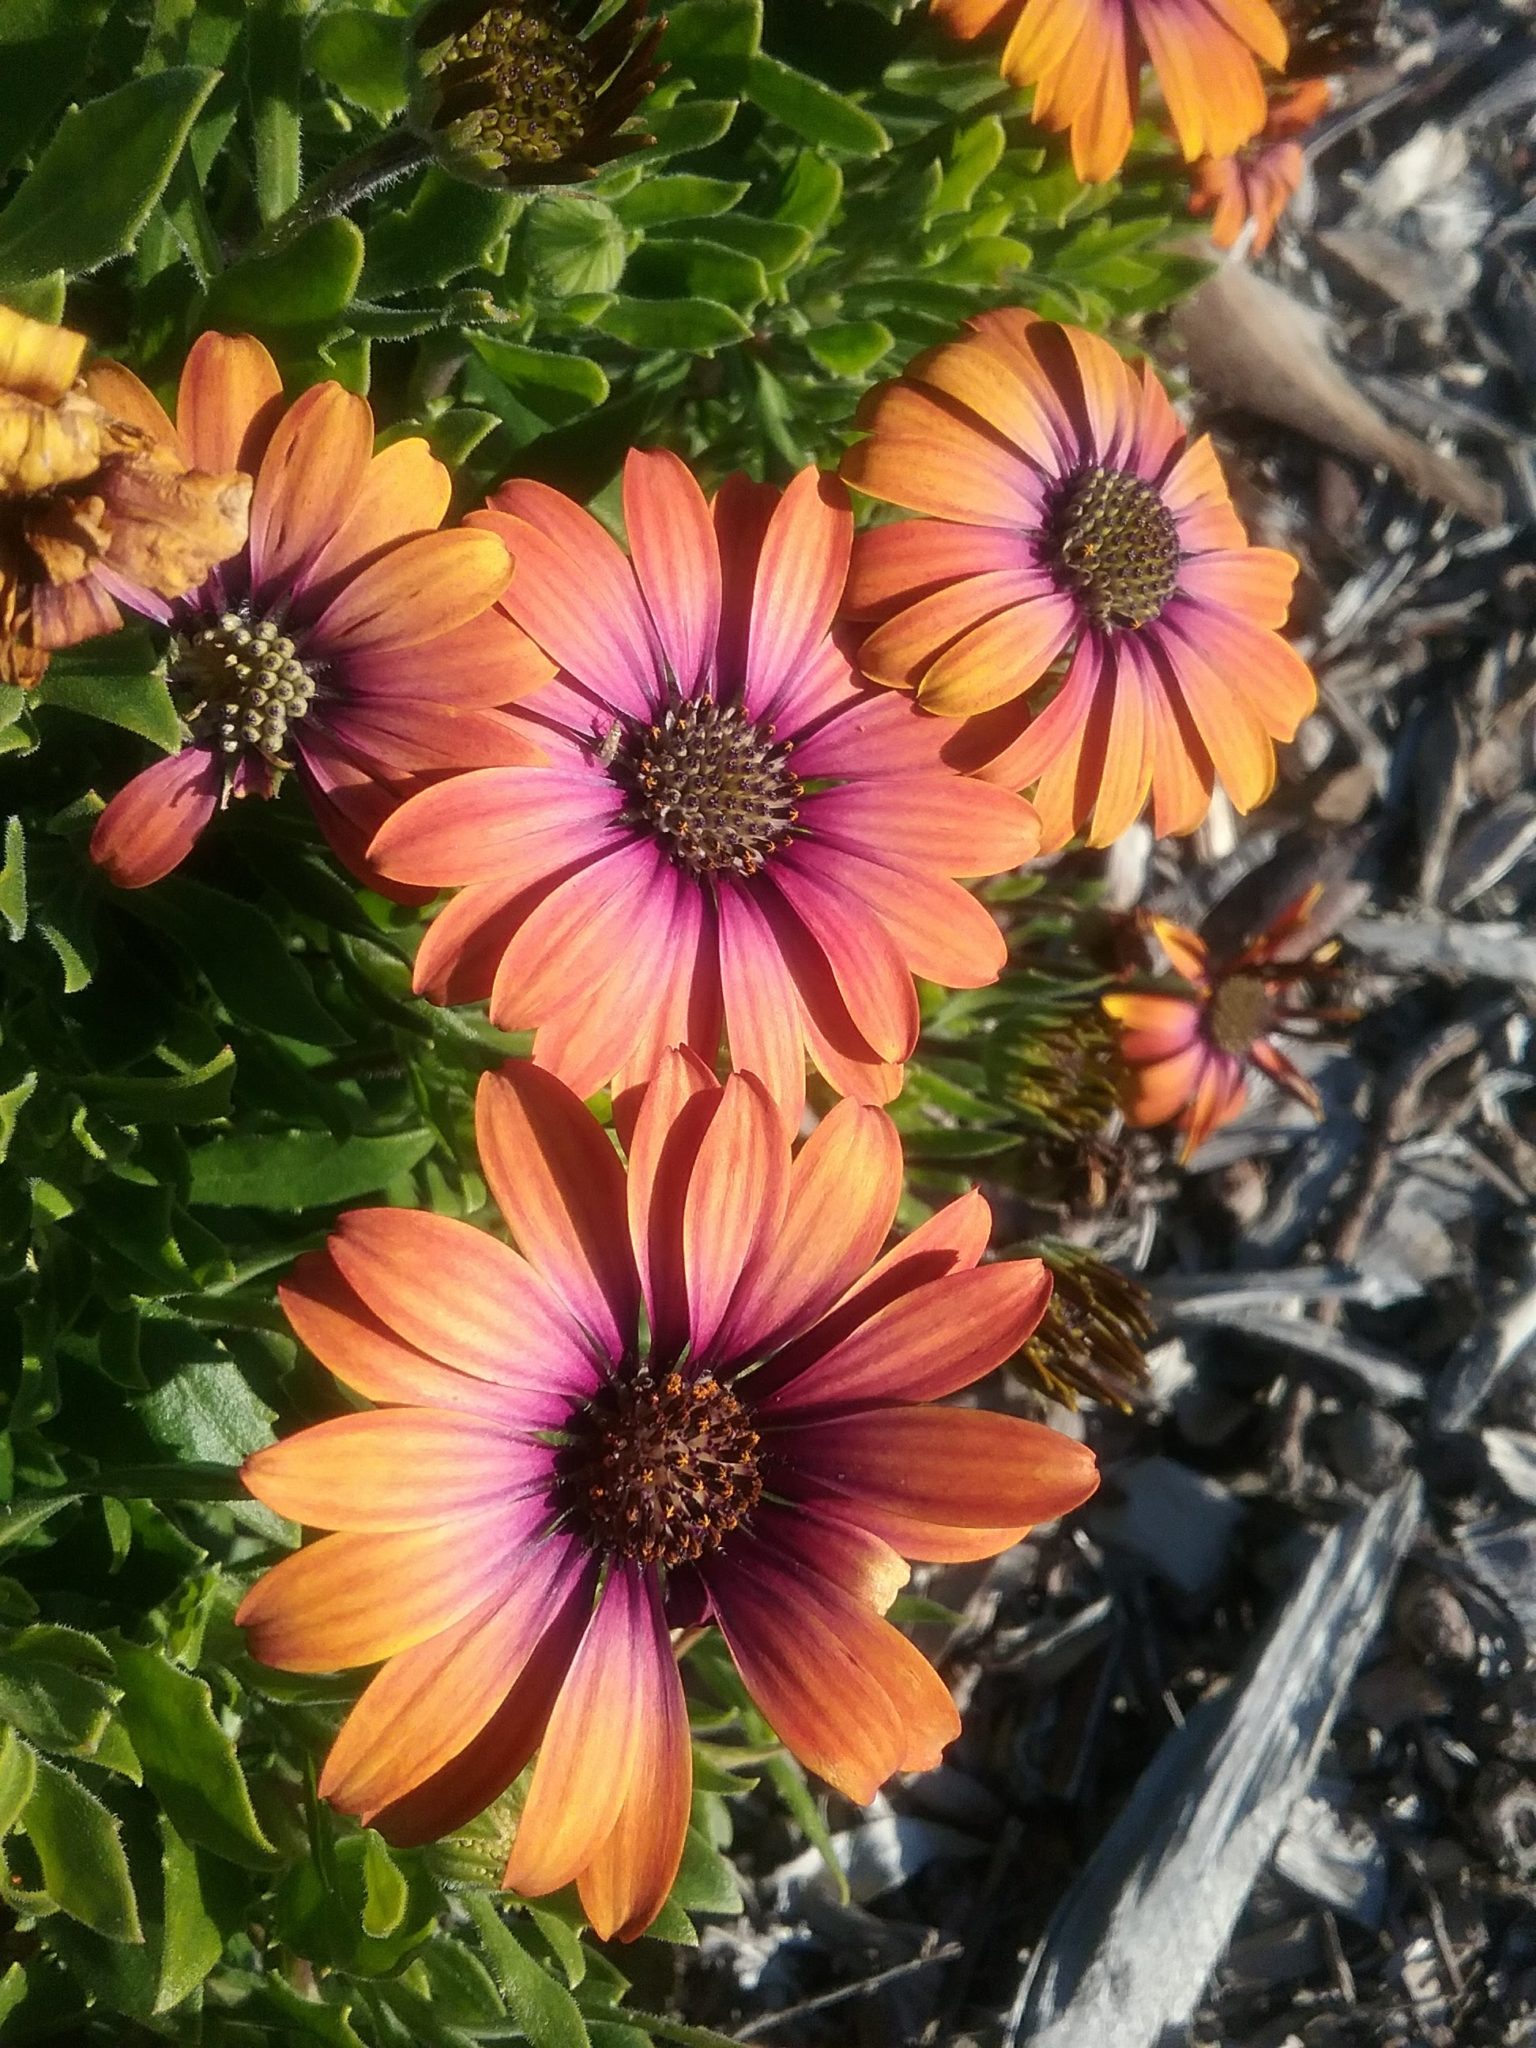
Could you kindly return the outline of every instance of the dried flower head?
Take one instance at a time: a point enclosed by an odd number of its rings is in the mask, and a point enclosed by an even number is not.
[[[650,137],[617,133],[653,88],[660,71],[654,53],[665,23],[646,20],[646,0],[627,0],[605,23],[593,25],[602,8],[582,0],[431,0],[411,32],[417,72],[412,117],[446,170],[469,181],[501,188],[582,181],[605,161],[648,145]]]
[[[1117,1105],[1122,1074],[1115,1034],[1099,1004],[1100,984],[1075,984],[1032,975],[1033,988],[998,1031],[999,1088],[1025,1129],[1044,1140],[1068,1143],[1094,1135],[1106,1124]]]
[[[1383,9],[1380,0],[1276,0],[1276,9],[1291,42],[1285,70],[1289,79],[1302,80],[1346,73],[1370,62],[1377,54]]]
[[[1044,1238],[1026,1248],[1050,1271],[1054,1282],[1050,1300],[1038,1325],[1013,1362],[1014,1371],[1032,1375],[1050,1397],[1075,1410],[1080,1394],[1129,1411],[1136,1391],[1149,1376],[1143,1349],[1154,1329],[1147,1292],[1139,1284],[1084,1247]]]
[[[234,471],[213,473],[193,468],[113,408],[115,365],[104,365],[82,380],[85,337],[0,307],[0,681],[28,686],[40,679],[53,651],[114,630],[122,623],[115,599],[125,584],[139,584],[169,599],[197,584],[245,539],[251,481]]]

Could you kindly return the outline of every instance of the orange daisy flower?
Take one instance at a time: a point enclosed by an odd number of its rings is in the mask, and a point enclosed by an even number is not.
[[[1186,1162],[1207,1138],[1239,1113],[1246,1097],[1246,1068],[1256,1067],[1318,1115],[1321,1107],[1316,1091],[1268,1035],[1306,1014],[1285,1003],[1285,992],[1298,976],[1316,965],[1316,941],[1303,936],[1322,889],[1305,891],[1265,932],[1238,953],[1213,963],[1206,945],[1196,934],[1163,918],[1152,918],[1152,927],[1174,969],[1192,986],[1192,995],[1111,992],[1102,998],[1104,1009],[1120,1030],[1120,1052],[1128,1071],[1123,1107],[1129,1123],[1141,1129],[1171,1122],[1185,1135],[1179,1158]]]
[[[310,1427],[246,1461],[247,1487],[276,1512],[332,1533],[281,1562],[248,1592],[237,1615],[262,1661],[306,1673],[380,1663],[329,1751],[320,1790],[401,1845],[435,1840],[480,1813],[537,1756],[504,1882],[537,1896],[574,1882],[599,1936],[637,1937],[667,1899],[684,1845],[691,1794],[690,1728],[670,1631],[717,1625],[749,1691],[788,1749],[850,1799],[866,1804],[891,1773],[932,1767],[960,1724],[946,1687],[883,1615],[915,1559],[987,1558],[1082,1502],[1097,1484],[1092,1453],[1048,1428],[1013,1417],[930,1405],[1000,1365],[1035,1329],[1051,1286],[1038,1260],[980,1265],[991,1217],[979,1194],[964,1195],[866,1271],[892,1224],[902,1185],[899,1139],[882,1111],[842,1102],[792,1158],[790,1126],[755,1076],[718,1081],[691,1054],[671,1052],[644,1097],[623,1164],[605,1132],[560,1080],[525,1062],[481,1081],[476,1123],[483,1170],[520,1249],[443,1215],[380,1209],[351,1213],[280,1291],[294,1330],[340,1381],[384,1407]]]
[[[105,369],[82,381],[85,336],[0,307],[0,682],[31,686],[45,673],[52,652],[118,629],[123,622],[115,600],[125,584],[142,584],[166,599],[185,591],[240,546],[245,533],[251,482],[227,464],[208,474],[101,402],[92,387]]]
[[[1297,567],[1290,555],[1248,545],[1208,437],[1189,442],[1149,364],[1133,372],[1102,338],[1012,309],[978,316],[964,337],[915,359],[901,379],[872,393],[859,418],[868,435],[845,455],[842,474],[867,495],[927,516],[863,532],[855,550],[845,610],[851,618],[878,622],[857,656],[866,675],[963,724],[946,749],[947,758],[991,781],[1033,790],[1046,849],[1059,848],[1081,829],[1094,847],[1110,843],[1151,803],[1157,833],[1188,833],[1204,819],[1217,780],[1242,812],[1266,798],[1275,778],[1274,740],[1289,739],[1316,701],[1312,674],[1280,636]],[[1071,656],[1060,684],[1046,674],[1064,651]]]
[[[960,776],[941,759],[942,727],[897,698],[859,685],[831,636],[852,543],[852,516],[840,487],[808,468],[782,492],[735,477],[711,503],[675,455],[633,451],[623,471],[628,556],[590,514],[541,483],[509,482],[471,523],[503,538],[519,566],[500,608],[516,645],[525,633],[559,666],[556,682],[524,700],[516,714],[543,747],[549,766],[466,773],[412,798],[382,828],[371,849],[378,867],[404,885],[462,889],[429,931],[416,958],[416,990],[444,1003],[489,997],[493,1024],[536,1031],[534,1056],[584,1096],[614,1079],[620,1091],[648,1080],[666,1046],[687,1041],[712,1065],[724,1033],[735,1065],[759,1073],[793,1119],[804,1102],[806,1050],[837,1092],[880,1103],[894,1098],[919,1029],[914,973],[959,988],[992,983],[1007,958],[990,914],[954,879],[1012,869],[1036,852],[1035,813],[1017,797]]]
[[[1191,212],[1212,214],[1211,233],[1215,246],[1224,250],[1234,247],[1247,226],[1252,225],[1250,252],[1258,255],[1269,245],[1279,220],[1298,190],[1305,170],[1304,151],[1296,138],[1311,128],[1329,107],[1332,90],[1325,79],[1307,81],[1278,95],[1271,104],[1269,118],[1259,138],[1233,155],[1201,159],[1192,172]]]
[[[528,643],[499,632],[494,676],[483,661],[485,616],[511,574],[505,547],[491,532],[437,530],[449,508],[452,479],[421,438],[405,438],[374,455],[374,422],[367,402],[330,381],[309,389],[285,412],[277,366],[256,340],[209,333],[195,343],[182,372],[175,425],[133,373],[114,363],[92,371],[91,388],[147,434],[205,467],[240,467],[255,476],[248,543],[191,592],[170,602],[125,582],[122,600],[173,629],[168,678],[188,737],[182,749],[136,776],[105,808],[92,834],[91,855],[121,887],[143,887],[174,869],[231,797],[270,797],[293,770],[334,850],[354,874],[381,883],[365,857],[369,838],[402,793],[454,768],[535,759],[538,751],[497,707],[549,677],[550,666]]]
[[[1282,71],[1288,56],[1287,32],[1268,0],[933,0],[933,16],[949,33],[967,41],[995,31],[1007,31],[999,70],[1017,88],[1036,87],[1033,119],[1050,130],[1069,130],[1073,167],[1084,182],[1106,181],[1118,172],[1128,154],[1139,109],[1141,67],[1150,60],[1186,161],[1230,154],[1260,130],[1265,117],[1265,91],[1255,57]]]

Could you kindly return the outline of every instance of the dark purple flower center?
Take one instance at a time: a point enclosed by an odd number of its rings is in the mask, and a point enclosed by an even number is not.
[[[650,1565],[677,1566],[713,1551],[750,1513],[763,1493],[757,1457],[758,1433],[738,1398],[707,1371],[694,1376],[678,1369],[660,1376],[643,1367],[605,1384],[574,1419],[560,1474],[565,1505],[594,1550]]]
[[[670,706],[657,723],[624,727],[602,749],[612,776],[627,797],[626,818],[650,831],[675,864],[698,876],[727,869],[747,876],[757,872],[771,853],[790,844],[803,788],[788,764],[793,743],[775,744],[772,726],[751,723],[739,707],[699,696]]]
[[[1267,1027],[1271,1011],[1270,995],[1264,979],[1254,974],[1233,974],[1220,981],[1211,996],[1206,1013],[1206,1031],[1210,1040],[1220,1051],[1234,1055],[1244,1055]]]
[[[1143,479],[1125,471],[1095,467],[1068,478],[1051,513],[1050,534],[1057,567],[1095,622],[1106,627],[1143,627],[1157,618],[1176,588],[1181,555],[1177,526],[1160,493]]]
[[[254,751],[278,768],[291,765],[284,757],[290,723],[309,715],[319,679],[299,657],[295,642],[271,619],[255,620],[234,610],[199,622],[179,634],[170,654],[170,682],[174,697],[192,736],[232,762],[241,754]]]

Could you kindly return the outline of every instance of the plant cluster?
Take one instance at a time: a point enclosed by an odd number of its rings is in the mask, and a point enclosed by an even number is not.
[[[1197,281],[1178,163],[1154,120],[1132,130],[1140,54],[1150,52],[1185,156],[1243,148],[1266,118],[1251,54],[1223,119],[1185,77],[1153,0],[767,8],[758,0],[679,0],[662,23],[638,0],[26,0],[0,20],[0,1537],[0,2024],[7,2040],[628,2048],[715,2038],[646,2009],[647,1949],[741,1902],[728,1854],[741,1797],[761,1782],[831,1858],[818,1780],[854,1802],[937,1760],[959,1724],[944,1682],[901,1631],[910,1565],[990,1557],[1092,1493],[1092,1453],[1037,1420],[948,1401],[1006,1364],[1060,1401],[1132,1399],[1150,1323],[1138,1288],[1071,1241],[995,1242],[1021,1190],[1066,1226],[1124,1186],[1123,1125],[1179,1121],[1189,1147],[1236,1110],[1248,1064],[1297,1085],[1270,1039],[1311,966],[1303,907],[1229,962],[1159,925],[1176,984],[1058,853],[1261,803],[1314,688],[1283,632],[1295,564],[1249,543],[1208,440],[1190,437],[1131,330]],[[1194,194],[1230,241],[1243,202],[1268,234],[1284,175],[1205,166]],[[1245,0],[1241,50],[1285,55],[1265,0]],[[1119,67],[1069,62],[1068,32]]]

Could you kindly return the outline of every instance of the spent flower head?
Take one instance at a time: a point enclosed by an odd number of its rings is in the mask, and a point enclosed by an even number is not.
[[[1035,1330],[1021,1349],[1011,1368],[1016,1374],[1033,1376],[1050,1397],[1075,1410],[1080,1395],[1129,1410],[1148,1373],[1144,1350],[1154,1328],[1147,1290],[1092,1251],[1057,1239],[1037,1240],[1026,1249],[1041,1260],[1053,1279],[1052,1296]]]
[[[129,586],[141,585],[166,600],[197,584],[244,541],[251,483],[233,464],[201,469],[137,425],[132,411],[115,404],[127,373],[103,363],[83,377],[84,336],[0,306],[0,681],[30,686],[42,676],[52,652],[117,629],[123,623],[117,601]]]
[[[655,53],[665,22],[648,20],[646,0],[626,0],[604,21],[599,0],[430,0],[411,28],[415,67],[412,120],[446,171],[472,182],[506,189],[585,180],[606,160],[649,145],[649,136],[618,133],[653,89],[660,71]]]

